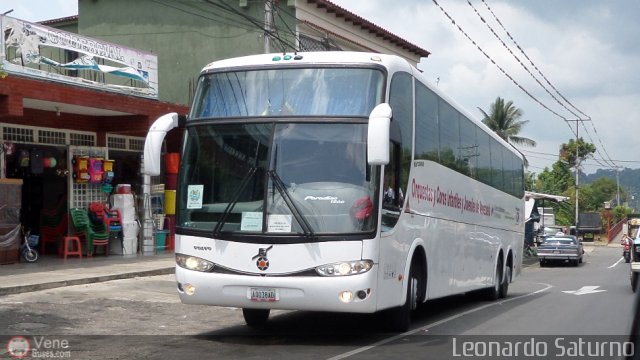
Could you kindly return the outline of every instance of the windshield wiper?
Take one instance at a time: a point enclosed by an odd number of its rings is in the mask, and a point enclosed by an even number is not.
[[[222,214],[213,232],[214,236],[218,236],[220,234],[221,230],[229,215],[238,201],[241,194],[244,190],[248,184],[250,179],[257,171],[257,167],[251,167],[247,174],[243,178],[232,199],[228,204]]]
[[[270,170],[266,172],[272,180],[275,186],[278,191],[291,212],[300,225],[306,237],[314,237],[315,235],[311,227],[291,198],[286,186],[275,170]]]

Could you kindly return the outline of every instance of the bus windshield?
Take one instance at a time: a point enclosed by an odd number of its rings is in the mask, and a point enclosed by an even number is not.
[[[226,124],[189,126],[184,152],[180,183],[182,196],[178,204],[177,223],[181,229],[201,230],[204,236],[223,238],[225,234],[251,233],[255,234],[310,236],[368,233],[375,230],[377,193],[379,175],[377,168],[368,165],[366,158],[366,124],[348,123],[265,123],[259,124]]]
[[[336,67],[332,68],[288,68],[210,73],[200,77],[190,119],[241,117],[306,116],[367,116],[383,97],[384,76],[382,71],[370,68],[354,68]]]

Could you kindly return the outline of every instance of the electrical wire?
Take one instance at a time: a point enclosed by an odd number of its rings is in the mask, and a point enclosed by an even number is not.
[[[296,50],[296,45],[280,37],[274,30],[265,28],[262,20],[253,17],[243,13],[239,11],[232,6],[228,4],[223,1],[218,2],[210,0],[205,0],[206,3],[210,4],[219,9],[227,12],[228,13],[235,14],[248,21],[256,27],[263,31],[266,35],[271,37],[279,41],[282,48],[283,52],[285,52],[285,45],[289,47],[293,50]]]
[[[571,121],[580,121],[592,143],[594,143],[593,138],[584,124],[584,120],[588,120],[586,119],[570,120],[554,111],[549,107],[530,93],[488,55],[462,28],[436,0],[432,0],[435,4],[461,33],[491,62],[509,79],[519,88],[532,99],[548,111],[565,121],[570,130],[577,139],[578,137],[577,128],[575,132],[569,123]],[[467,0],[467,3],[473,8],[476,13],[496,37],[500,40],[503,45],[516,59],[549,95],[568,111],[573,115],[579,118],[576,113],[569,109],[554,96],[545,87],[526,67],[522,62],[509,48],[506,44],[497,34],[480,14],[474,6]],[[601,154],[598,147],[596,150],[607,164],[606,167],[612,166],[616,166],[611,159],[606,150],[600,138],[597,139],[606,155]]]
[[[510,39],[538,73],[555,92],[560,98],[587,119],[591,120],[591,118],[574,105],[563,95],[559,91],[533,62],[522,48],[511,35],[485,0],[481,0],[488,10],[492,15],[494,19],[504,31]],[[469,0],[467,0],[468,5],[473,9],[475,13],[507,50],[529,74],[552,98],[573,115],[577,118],[581,118],[577,114],[570,109],[557,99],[523,63],[512,51],[482,16]],[[616,166],[611,159],[601,139],[597,133],[597,129],[595,128],[595,124],[591,121],[591,124],[596,135],[596,137],[600,145],[596,150],[607,164],[607,166]],[[595,143],[584,122],[581,122],[584,129],[592,144]],[[600,152],[600,148],[605,153],[604,155]]]
[[[566,97],[562,95],[548,79],[541,71],[533,62],[519,44],[515,40],[499,19],[495,14],[491,8],[486,2],[485,0],[481,0],[496,21],[505,32],[512,42],[515,44],[518,49],[529,62],[532,66],[538,73],[555,92],[568,104],[572,107],[584,117],[588,118],[590,117],[573,105]]]
[[[475,42],[449,14],[438,2],[437,0],[432,0],[432,1],[464,36],[492,63],[510,80],[527,95],[533,100],[545,109],[560,118],[564,120],[567,125],[572,133],[577,137],[576,133],[567,121],[568,119],[553,110],[534,96],[529,92],[521,85],[509,74],[494,60]]]
[[[515,53],[511,49],[489,24],[470,1],[467,0],[467,4],[472,8],[475,13],[480,19],[487,27],[490,31],[499,41],[502,45],[516,60],[520,65],[540,86],[540,87],[560,105],[575,117],[580,119],[580,116],[570,109],[558,99],[555,95],[551,93],[548,89],[531,71]]]

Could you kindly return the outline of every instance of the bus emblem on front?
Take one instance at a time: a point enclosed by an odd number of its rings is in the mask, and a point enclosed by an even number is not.
[[[257,268],[262,271],[268,270],[269,266],[269,261],[267,257],[267,252],[274,246],[272,245],[267,248],[260,248],[258,254],[252,257],[252,261],[253,260],[257,259],[256,264]]]

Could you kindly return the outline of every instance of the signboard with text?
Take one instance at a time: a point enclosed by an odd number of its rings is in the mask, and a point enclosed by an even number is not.
[[[158,95],[158,71],[157,56],[150,53],[95,39],[6,16],[0,16],[0,26],[4,35],[0,40],[0,59],[5,72],[69,83],[77,85],[98,88],[105,90],[157,99]]]

